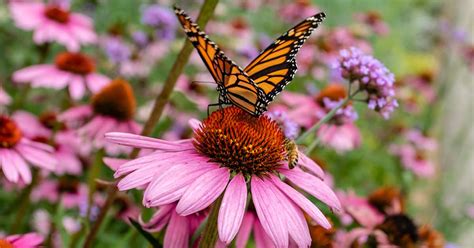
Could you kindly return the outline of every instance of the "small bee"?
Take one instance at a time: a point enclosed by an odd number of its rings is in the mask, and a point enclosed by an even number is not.
[[[292,169],[297,165],[298,161],[298,148],[295,142],[289,139],[286,139],[285,142],[285,146],[287,154],[287,159],[289,168]]]

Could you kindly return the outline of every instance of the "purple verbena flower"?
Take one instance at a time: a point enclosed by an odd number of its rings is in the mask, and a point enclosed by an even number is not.
[[[359,82],[359,89],[367,93],[367,101],[369,109],[372,109],[380,113],[384,118],[388,119],[390,115],[398,105],[397,101],[394,99],[395,93],[394,83],[395,79],[394,74],[389,71],[381,62],[373,57],[374,56],[364,54],[360,49],[353,47],[341,50],[339,62],[335,67],[340,70],[342,77],[348,79],[350,83]]]
[[[104,44],[104,49],[107,56],[110,60],[116,63],[119,63],[127,60],[130,58],[131,54],[130,48],[121,40],[117,38],[110,38],[112,39],[107,39]]]
[[[175,17],[172,11],[159,5],[151,5],[143,9],[141,21],[144,24],[151,26],[156,29],[156,33],[157,37],[167,40],[172,40],[175,35],[175,29],[177,25]]]
[[[135,44],[139,46],[140,47],[145,47],[149,42],[149,41],[148,37],[146,33],[141,31],[136,31],[132,33],[132,38]]]
[[[267,114],[272,120],[276,121],[283,130],[286,138],[291,139],[295,139],[299,134],[300,128],[298,124],[289,118],[285,111],[275,110],[267,112]]]

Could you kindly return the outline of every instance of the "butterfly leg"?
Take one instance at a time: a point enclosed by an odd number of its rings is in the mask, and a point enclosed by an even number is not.
[[[219,103],[209,104],[207,108],[207,116],[211,115],[210,114],[210,108],[215,106],[219,106],[219,109],[222,109],[222,104],[220,101]]]

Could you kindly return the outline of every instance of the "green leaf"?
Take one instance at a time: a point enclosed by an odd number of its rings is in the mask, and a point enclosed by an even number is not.
[[[129,220],[133,226],[133,227],[137,229],[140,234],[154,247],[163,247],[158,240],[155,239],[152,234],[144,230],[143,229],[140,224],[131,218],[129,218]]]

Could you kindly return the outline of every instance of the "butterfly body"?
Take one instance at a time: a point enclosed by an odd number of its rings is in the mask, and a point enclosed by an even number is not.
[[[219,101],[218,105],[231,104],[240,108],[253,115],[258,116],[265,112],[269,103],[275,98],[294,77],[297,69],[295,57],[300,48],[312,32],[322,21],[325,17],[325,13],[320,13],[306,19],[285,33],[266,49],[244,69],[241,68],[228,58],[224,54],[215,43],[210,40],[205,33],[200,30],[197,24],[192,21],[189,16],[185,14],[183,10],[175,7],[175,12],[188,38],[197,50],[204,63],[217,84],[217,89],[219,93]]]

